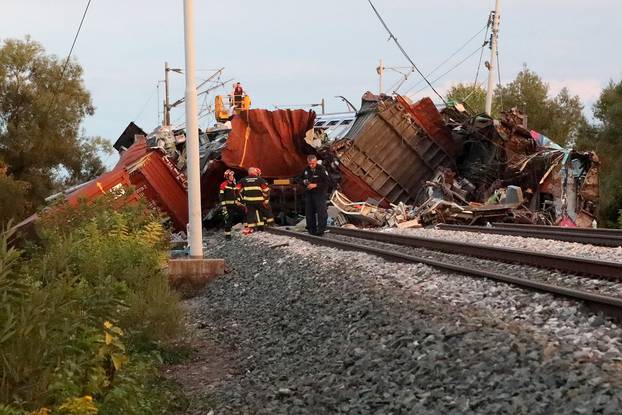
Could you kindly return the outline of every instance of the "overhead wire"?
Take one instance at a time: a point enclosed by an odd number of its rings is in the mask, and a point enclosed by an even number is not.
[[[441,100],[446,104],[446,102],[442,95],[436,90],[424,74],[420,70],[404,49],[388,27],[379,13],[373,4],[371,0],[368,1],[374,12],[386,30],[389,34],[389,40],[393,40],[396,45],[402,53],[421,77],[425,80],[428,85]]]
[[[73,39],[69,52],[65,61],[62,68],[60,77],[57,83],[52,91],[52,97],[47,108],[46,114],[50,112],[49,111],[55,102],[58,91],[58,84],[64,80],[65,74],[67,68],[73,51],[82,28],[84,23],[87,12],[91,4],[92,0],[88,0],[87,4],[81,18],[80,23],[76,32]]]
[[[441,79],[463,64],[482,49],[484,48],[484,45],[479,47],[471,53],[448,70],[430,82],[434,83]],[[422,88],[409,95],[415,95],[423,91],[429,87],[426,86]],[[446,104],[445,100],[444,103]]]
[[[146,101],[145,101],[137,115],[134,117],[134,121],[137,121],[142,115],[149,104],[153,99],[155,95],[159,93],[157,84],[155,89]]]
[[[448,62],[460,52],[467,46],[481,33],[489,27],[488,21],[487,23],[451,54],[428,73],[425,75],[429,77],[439,69]],[[419,80],[419,81],[409,88],[404,94],[407,94],[421,84],[423,80]]]
[[[479,60],[477,69],[473,86],[475,87],[477,84],[478,79],[481,68],[481,64],[483,59],[484,48],[482,48]],[[488,43],[488,34],[490,27],[492,23],[492,11],[489,15],[488,21],[486,27],[486,31],[484,37],[483,46],[486,46]]]

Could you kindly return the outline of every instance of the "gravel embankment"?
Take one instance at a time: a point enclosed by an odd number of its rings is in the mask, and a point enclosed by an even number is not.
[[[467,266],[477,269],[496,271],[504,275],[542,282],[548,284],[580,290],[613,297],[622,298],[622,282],[607,280],[600,278],[555,271],[522,264],[505,263],[500,266],[498,262],[491,260],[448,253],[421,248],[410,247],[346,236],[328,232],[325,237],[357,244],[362,244],[395,252],[403,253],[426,259],[431,259],[461,266]]]
[[[579,304],[485,280],[443,273],[424,265],[388,263],[376,257],[310,245],[305,242],[267,234],[258,234],[225,242],[216,236],[210,243],[207,256],[226,258],[232,272],[212,282],[201,295],[192,299],[197,334],[214,341],[231,352],[236,368],[234,376],[223,380],[213,396],[215,414],[259,413],[264,414],[504,414],[563,414],[620,413],[622,390],[622,328],[584,310]]]
[[[605,247],[562,241],[514,236],[470,232],[420,228],[416,229],[407,229],[389,228],[382,231],[422,237],[444,239],[456,241],[518,249],[562,255],[573,256],[604,260],[616,262],[622,262],[622,247]]]

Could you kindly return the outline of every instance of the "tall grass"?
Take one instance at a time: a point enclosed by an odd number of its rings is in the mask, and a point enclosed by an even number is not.
[[[162,271],[167,251],[167,236],[158,214],[141,204],[125,205],[117,199],[104,197],[91,204],[81,203],[76,207],[60,206],[42,215],[38,230],[41,239],[21,252],[9,247],[10,231],[0,234],[0,404],[0,413],[16,413],[123,414],[165,413],[172,399],[158,385],[157,366],[161,363],[157,351],[162,345],[179,335],[181,316],[177,295],[169,287],[167,278]]]

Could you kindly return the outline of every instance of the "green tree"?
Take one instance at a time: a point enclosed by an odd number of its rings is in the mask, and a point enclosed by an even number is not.
[[[549,97],[550,88],[548,84],[544,82],[540,76],[531,70],[525,65],[514,80],[508,84],[499,88],[495,92],[495,101],[505,109],[516,107],[527,115],[528,127],[547,136],[562,146],[572,143],[581,127],[586,122],[582,114],[583,106],[579,97],[571,95],[567,88],[563,88],[555,97]]]
[[[615,84],[612,80],[606,88],[605,87],[593,108],[593,113],[596,120],[595,124],[586,124],[582,129],[577,140],[577,148],[587,150],[594,150],[601,159],[600,185],[601,201],[600,215],[602,224],[609,226],[622,226],[622,176],[622,80]]]
[[[90,138],[80,135],[80,125],[84,118],[94,113],[90,95],[83,83],[81,66],[73,61],[66,63],[53,55],[47,55],[41,45],[27,38],[23,40],[7,39],[0,48],[0,158],[6,166],[6,176],[14,181],[29,183],[25,194],[27,203],[23,211],[29,213],[40,205],[45,197],[67,185],[90,179],[104,172],[104,165],[99,155],[101,151],[110,152],[110,144],[100,138]],[[0,198],[11,196],[3,193]],[[0,222],[8,219],[0,216]]]
[[[445,97],[449,100],[452,100],[464,103],[473,113],[481,113],[485,112],[485,107],[486,91],[479,85],[471,85],[463,83],[459,83],[452,86],[447,93]]]

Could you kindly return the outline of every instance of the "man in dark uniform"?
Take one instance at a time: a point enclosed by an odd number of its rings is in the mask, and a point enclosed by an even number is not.
[[[310,234],[318,236],[322,236],[326,230],[327,220],[327,194],[330,187],[331,181],[327,171],[323,166],[318,164],[318,160],[314,154],[307,157],[308,164],[301,176],[302,183],[305,187],[305,209],[307,229]]]
[[[231,229],[236,216],[240,216],[242,212],[243,208],[240,195],[237,186],[233,170],[227,169],[224,174],[225,181],[222,182],[220,186],[219,197],[222,208],[225,228],[225,239],[231,239]]]
[[[242,179],[237,185],[243,202],[246,208],[246,226],[245,233],[251,233],[256,229],[262,230],[265,224],[264,219],[265,217],[271,224],[273,221],[272,213],[269,209],[269,186],[267,182],[259,176],[259,170],[253,166],[248,169],[248,176]]]

